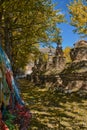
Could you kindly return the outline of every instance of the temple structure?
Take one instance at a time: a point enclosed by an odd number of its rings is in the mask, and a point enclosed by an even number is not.
[[[70,64],[66,65],[68,67],[65,67],[65,68],[61,73],[60,75],[63,81],[63,86],[65,86],[65,89],[73,91],[79,90],[83,91],[81,90],[85,90],[86,93],[87,89],[87,41],[83,40],[81,40],[74,44],[74,48],[72,48],[70,54],[72,61]]]

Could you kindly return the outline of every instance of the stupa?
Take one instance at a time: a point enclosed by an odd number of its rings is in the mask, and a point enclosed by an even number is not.
[[[81,90],[82,92],[82,90],[86,92],[87,88],[87,41],[83,40],[81,40],[74,44],[74,48],[72,48],[70,54],[72,61],[68,66],[67,64],[65,68],[60,74],[60,75],[63,81],[63,87],[64,85],[66,90],[76,91],[79,90],[77,91]]]

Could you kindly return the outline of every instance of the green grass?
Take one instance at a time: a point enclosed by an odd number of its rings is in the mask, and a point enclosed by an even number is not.
[[[27,104],[27,105],[32,113],[32,119],[30,123],[30,127],[29,130],[87,130],[87,100],[85,99],[83,99],[74,94],[70,95],[66,95],[58,92],[54,93],[47,88],[43,88],[36,86],[33,85],[26,80],[21,80],[19,81],[22,94],[22,96],[24,100]]]

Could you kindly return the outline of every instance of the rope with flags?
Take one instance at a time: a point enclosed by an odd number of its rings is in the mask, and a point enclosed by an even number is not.
[[[13,118],[14,118],[14,122],[15,120],[17,124],[19,121],[19,126],[20,130],[27,130],[30,122],[31,117],[31,113],[30,112],[26,107],[24,101],[21,99],[17,84],[16,83],[13,76],[12,68],[10,62],[10,61],[7,56],[6,54],[0,46],[0,130],[9,130],[13,129],[11,125]],[[7,121],[9,117],[10,120],[8,121]],[[11,122],[9,125],[9,121]],[[7,114],[8,113],[10,114]],[[11,116],[11,119],[10,118]]]

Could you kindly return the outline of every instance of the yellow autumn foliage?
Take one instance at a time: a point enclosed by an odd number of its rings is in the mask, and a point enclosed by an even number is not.
[[[75,26],[76,28],[76,32],[79,32],[77,33],[82,34],[87,35],[87,6],[86,3],[87,5],[86,0],[84,4],[82,0],[74,0],[74,1],[69,4],[71,5],[68,5],[69,12],[71,16],[71,25]]]
[[[63,51],[64,53],[64,57],[65,55],[66,61],[67,63],[71,62],[70,53],[71,48],[70,47],[66,47]]]

